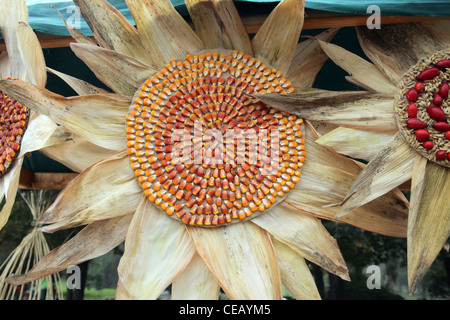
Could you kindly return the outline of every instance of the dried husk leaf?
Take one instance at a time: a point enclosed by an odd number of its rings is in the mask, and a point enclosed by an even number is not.
[[[20,21],[17,27],[17,42],[22,61],[26,70],[26,78],[24,79],[36,85],[44,87],[47,80],[47,73],[43,53],[39,41],[32,28],[28,24],[23,21]]]
[[[410,294],[413,294],[422,279],[441,250],[444,246],[450,234],[450,170],[444,167],[427,160],[425,157],[418,155],[415,159],[412,175],[411,202],[410,216],[408,226],[408,281]]]
[[[318,73],[327,59],[329,58],[323,51],[316,39],[319,39],[323,41],[328,42],[332,39],[339,29],[337,28],[331,28],[310,39],[303,41],[298,44],[294,55],[288,70],[286,76],[294,87],[308,88],[312,87]]]
[[[75,172],[81,172],[95,163],[112,155],[114,151],[100,147],[89,142],[82,138],[72,134],[70,134],[64,142],[46,147],[39,150],[44,154],[50,158],[59,162]]]
[[[277,256],[282,282],[286,289],[298,300],[320,300],[321,298],[312,275],[304,259],[300,255],[287,245],[279,241],[275,238],[272,238],[272,242]]]
[[[1,197],[3,200],[3,194],[5,197],[5,202],[0,212],[0,231],[7,222],[11,213],[12,208],[14,204],[19,184],[20,174],[23,162],[23,157],[18,157],[12,165],[12,167],[6,175],[2,179],[1,184],[3,184],[0,194],[2,195]]]
[[[19,48],[17,33],[17,29],[20,21],[28,23],[28,15],[26,3],[26,0],[20,0],[12,1],[2,0],[0,3],[0,10],[3,14],[0,20],[0,29],[2,33],[2,36],[6,45],[6,49],[8,53],[10,62],[10,70],[11,72],[8,76],[15,78],[20,78],[26,81],[27,70],[22,58]]]
[[[51,119],[44,115],[34,114],[28,126],[21,143],[20,156],[23,156],[28,153],[39,150],[51,158],[65,165],[72,170],[76,172],[80,172],[97,162],[111,155],[114,151],[97,146],[74,134],[65,131],[62,127],[55,124]]]
[[[201,41],[187,23],[178,13],[173,6],[170,0],[160,0],[156,1],[142,0],[125,0],[132,14],[144,44],[148,52],[152,62],[150,65],[157,68],[161,67],[168,63],[170,59],[176,59],[183,58],[188,54],[202,50],[204,47]]]
[[[341,217],[353,210],[383,195],[397,187],[411,178],[411,172],[416,152],[405,142],[400,133],[397,133],[378,154],[374,157],[362,171],[353,184],[346,197],[342,206],[336,217]]]
[[[313,126],[317,133],[319,137],[328,133],[332,131],[337,128],[339,127],[319,120],[309,120],[308,122]]]
[[[387,133],[374,132],[343,127],[339,127],[321,136],[318,140],[314,141],[319,144],[330,148],[337,152],[351,157],[357,159],[368,161],[379,152],[379,150],[385,147],[387,142],[392,138],[392,135]]]
[[[395,84],[393,83],[373,64],[345,49],[334,44],[328,43],[318,40],[322,48],[325,52],[336,64],[349,73],[354,81],[364,88],[377,92],[392,95],[396,93],[397,89]]]
[[[59,124],[69,131],[76,134],[97,145],[104,148],[114,150],[122,150],[124,146],[125,130],[126,125],[124,120],[130,104],[130,98],[124,96],[113,94],[99,94],[70,97],[64,97],[51,92],[45,89],[23,81],[18,81],[0,80],[0,89],[29,108],[52,119],[55,123]],[[92,106],[95,106],[94,113]]]
[[[237,50],[249,55],[254,55],[249,36],[234,4],[232,0],[214,0],[210,1],[196,0],[186,0],[186,6],[194,25],[194,29],[206,48],[212,49],[215,48],[222,48],[230,50]]]
[[[196,228],[187,228],[197,251],[219,283],[224,291],[230,299],[261,300],[278,300],[282,298],[280,276],[276,258],[269,235],[262,229],[251,223],[237,223],[229,226],[210,229]]]
[[[123,242],[126,236],[128,228],[132,218],[131,214],[111,219],[95,222],[84,228],[72,238],[64,244],[54,249],[36,264],[27,274],[19,275],[13,275],[7,278],[7,282],[13,285],[17,285],[36,280],[66,269],[71,266],[80,264],[82,262],[96,258],[105,254]]]
[[[418,23],[424,28],[430,32],[435,40],[439,42],[440,46],[443,46],[443,49],[450,47],[450,35],[448,31],[450,27],[450,20],[446,19],[441,19],[443,20],[425,21]],[[435,50],[439,50],[441,49],[437,49]],[[426,55],[429,56],[429,54]]]
[[[252,219],[252,222],[266,230],[276,239],[288,245],[300,255],[306,259],[320,266],[325,270],[338,276],[345,280],[349,280],[349,276],[347,268],[336,241],[327,231],[323,226],[320,220],[307,214],[288,207],[277,206],[268,214],[264,214]]]
[[[144,46],[140,34],[132,24],[115,8],[105,0],[74,0],[74,3],[80,8],[84,19],[89,26],[95,38],[101,47],[111,50],[133,57],[147,64],[151,64],[152,60]]]
[[[370,202],[363,206],[356,209],[343,217],[336,219],[336,215],[348,191],[361,172],[363,165],[339,154],[314,142],[318,137],[311,126],[307,125],[305,148],[308,152],[300,180],[288,194],[286,198],[281,204],[283,206],[292,207],[315,216],[329,220],[343,222],[367,230],[385,235],[400,237],[406,237],[407,229],[408,203],[402,194],[397,190],[391,192]]]
[[[62,19],[67,29],[74,40],[79,43],[83,43],[91,45],[95,45],[95,44],[91,39],[80,32],[72,26],[68,24],[63,15],[53,6],[51,6],[59,15]]]
[[[73,179],[69,183],[61,192],[53,203],[47,210],[39,222],[41,224],[52,224],[41,229],[46,232],[53,232],[60,229],[82,225],[91,223],[95,221],[125,215],[134,212],[139,202],[142,190],[129,165],[129,158],[124,150],[115,154],[93,165]]]
[[[11,72],[11,67],[8,54],[7,51],[3,51],[0,55],[0,76],[2,79],[7,77],[10,76]]]
[[[364,52],[375,65],[394,83],[398,83],[403,75],[422,58],[429,56],[436,51],[446,49],[450,46],[450,41],[446,43],[442,41],[420,23],[401,23],[397,24],[390,24],[384,25],[382,29],[369,29],[366,27],[356,27],[359,42]],[[450,26],[447,21],[445,32],[439,32],[448,37],[448,29]]]
[[[231,49],[229,37],[223,37],[222,27],[222,23],[216,12],[212,1],[192,0],[186,0],[185,4],[193,23],[195,32],[203,43],[205,47],[210,49],[224,47],[222,48]]]
[[[252,95],[267,104],[282,111],[291,113],[312,121],[319,121],[334,125],[379,132],[394,133],[399,130],[395,121],[393,106],[393,98],[386,95],[362,91],[331,91],[316,89],[297,89],[293,94],[258,94]]]
[[[220,287],[217,281],[198,254],[196,253],[188,265],[181,273],[177,279],[172,283],[171,298],[173,300],[217,300],[219,297]]]
[[[196,252],[183,224],[170,218],[150,202],[143,195],[129,228],[125,243],[125,250],[118,267],[119,279],[116,297],[117,300],[134,299],[157,299],[164,290],[171,284],[190,262]]]
[[[114,91],[114,92],[132,97],[143,82],[157,71],[153,68],[135,59],[130,56],[96,46],[76,43],[72,43],[71,48],[78,57],[85,62],[92,72],[93,71],[97,78]]]
[[[76,78],[66,74],[47,67],[47,71],[57,76],[63,80],[65,82],[79,95],[86,95],[100,93],[107,93],[107,91],[90,84],[87,82]]]
[[[305,0],[282,0],[269,15],[252,40],[252,44],[256,58],[260,59],[265,63],[270,65],[284,73],[288,71],[291,62],[295,54],[296,48],[298,43],[304,20],[304,14]]]
[[[24,156],[26,153],[33,152],[51,145],[60,143],[64,141],[69,137],[69,134],[56,125],[51,119],[44,115],[33,114],[21,142],[20,156]]]

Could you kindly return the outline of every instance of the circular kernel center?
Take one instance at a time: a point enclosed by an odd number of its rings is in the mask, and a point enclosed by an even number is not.
[[[430,160],[443,166],[450,167],[450,102],[449,98],[450,80],[450,50],[435,52],[432,56],[422,59],[404,75],[399,86],[399,91],[396,97],[395,107],[397,122],[400,132],[404,138],[416,151]]]
[[[144,83],[138,92],[127,116],[127,145],[132,167],[148,199],[174,218],[194,226],[216,226],[243,220],[264,212],[282,198],[299,180],[301,168],[306,155],[302,130],[303,120],[296,116],[280,112],[251,97],[251,93],[276,93],[287,94],[293,92],[291,85],[278,71],[269,68],[260,61],[236,51],[217,51],[188,55],[184,61],[173,60]]]
[[[0,115],[1,113],[0,124],[1,128],[0,133],[1,144],[0,145],[0,177],[7,173],[7,172],[11,167],[19,152],[21,141],[27,125],[29,115],[27,109],[14,99],[9,97],[0,90]],[[17,79],[7,78],[7,80],[15,80]]]

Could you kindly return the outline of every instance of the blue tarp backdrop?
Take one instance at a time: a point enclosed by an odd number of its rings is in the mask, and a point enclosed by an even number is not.
[[[436,16],[450,16],[450,0],[342,0],[306,0],[306,8],[340,13],[357,14],[371,14],[371,11],[367,12],[368,7],[372,5],[378,6],[382,15]],[[61,19],[56,12],[51,6],[57,8],[69,22],[75,13],[73,0],[27,0],[28,11],[29,15],[29,22],[32,28],[40,32],[57,35],[69,35]],[[126,5],[125,0],[107,0],[116,8],[129,20],[133,23],[133,19]],[[266,0],[235,0],[236,3],[243,5],[247,4],[270,3],[275,4],[280,1]],[[175,7],[182,15],[186,15],[187,11],[184,4],[184,0],[171,0]],[[88,36],[92,35],[89,28],[85,22],[81,19],[79,31]]]

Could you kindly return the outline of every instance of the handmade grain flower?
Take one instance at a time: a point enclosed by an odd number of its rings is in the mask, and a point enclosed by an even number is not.
[[[321,92],[322,96],[314,96],[306,91],[292,98],[292,107],[286,109],[285,98],[265,96],[260,99],[282,110],[304,116],[314,117],[326,112],[330,117],[321,119],[331,126],[317,142],[349,156],[370,161],[349,191],[336,217],[340,217],[411,180],[411,199],[408,222],[408,269],[409,291],[413,292],[446,242],[450,233],[449,171],[450,132],[448,92],[450,76],[449,62],[450,54],[449,20],[429,22],[387,25],[380,30],[372,30],[362,27],[356,30],[362,48],[373,64],[336,45],[320,42],[321,46],[331,59],[351,75],[346,78],[351,82],[369,90],[357,92]],[[310,102],[309,106],[297,107],[304,101]]]
[[[0,230],[7,223],[16,197],[23,160],[26,153],[38,150],[42,150],[64,140],[58,127],[48,117],[31,112],[29,106],[11,97],[0,90],[0,199],[6,198],[0,213]],[[28,18],[26,5],[25,1],[1,1],[0,8],[2,15],[0,22],[0,27],[7,51],[2,52],[0,56],[0,78],[16,82],[28,81],[39,86],[45,86],[46,80],[45,62],[40,45],[33,31],[27,24]]]
[[[0,214],[0,230],[7,223],[15,200],[24,156],[28,153],[39,150],[51,158],[59,161],[75,171],[79,172],[113,152],[107,148],[93,148],[89,142],[76,135],[66,131],[44,115],[39,115],[31,110],[30,106],[34,101],[23,102],[13,98],[4,92],[0,91],[0,124],[1,128],[0,137],[0,199],[6,198]],[[0,54],[0,78],[23,82],[29,82],[41,87],[46,86],[47,72],[43,54],[38,40],[32,29],[28,25],[28,14],[25,0],[16,1],[1,1],[0,6],[3,17],[0,21],[0,26],[7,50]],[[78,92],[84,92],[93,86],[83,84],[77,79],[72,82],[85,89]],[[70,156],[66,155],[71,152]]]
[[[336,242],[325,229],[318,218],[334,220],[340,202],[361,170],[360,164],[314,143],[318,136],[312,125],[301,117],[274,109],[254,96],[272,92],[290,96],[296,87],[310,88],[325,58],[317,42],[310,40],[298,43],[304,15],[304,1],[284,0],[275,8],[251,41],[232,1],[186,1],[195,32],[175,10],[170,1],[126,1],[138,28],[133,27],[117,10],[103,0],[85,1],[76,0],[99,45],[72,30],[76,42],[71,48],[114,93],[103,92],[66,98],[29,84],[1,81],[0,88],[23,101],[35,101],[34,109],[50,117],[67,130],[73,132],[100,147],[118,151],[86,169],[65,188],[40,221],[48,232],[81,225],[88,225],[72,239],[45,257],[28,274],[9,277],[11,283],[26,282],[104,254],[125,240],[125,251],[120,263],[117,299],[155,299],[172,283],[172,299],[217,299],[221,287],[231,299],[280,299],[282,284],[298,299],[320,299],[304,258],[348,281],[348,272]],[[397,192],[392,192],[352,212],[340,221],[387,235],[406,237],[406,200]],[[328,42],[337,30],[328,30],[316,37]],[[80,82],[65,77],[74,86]]]

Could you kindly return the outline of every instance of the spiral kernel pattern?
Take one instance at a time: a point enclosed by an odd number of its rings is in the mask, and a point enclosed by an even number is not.
[[[299,181],[306,154],[302,129],[303,120],[294,115],[287,114],[267,106],[250,94],[273,93],[288,94],[294,91],[289,81],[284,78],[281,72],[266,67],[261,61],[237,51],[215,51],[189,55],[182,61],[173,60],[144,83],[138,92],[127,116],[127,152],[130,157],[131,166],[148,200],[163,209],[168,215],[189,225],[206,227],[223,225],[247,219],[267,210],[286,194]]]
[[[19,153],[20,148],[24,133],[27,126],[29,115],[29,111],[19,102],[14,99],[9,97],[4,93],[0,91],[0,111],[1,115],[0,122],[0,138],[1,142],[0,149],[0,177],[7,173]],[[4,80],[15,80],[20,81],[20,79],[11,78],[7,78]]]

